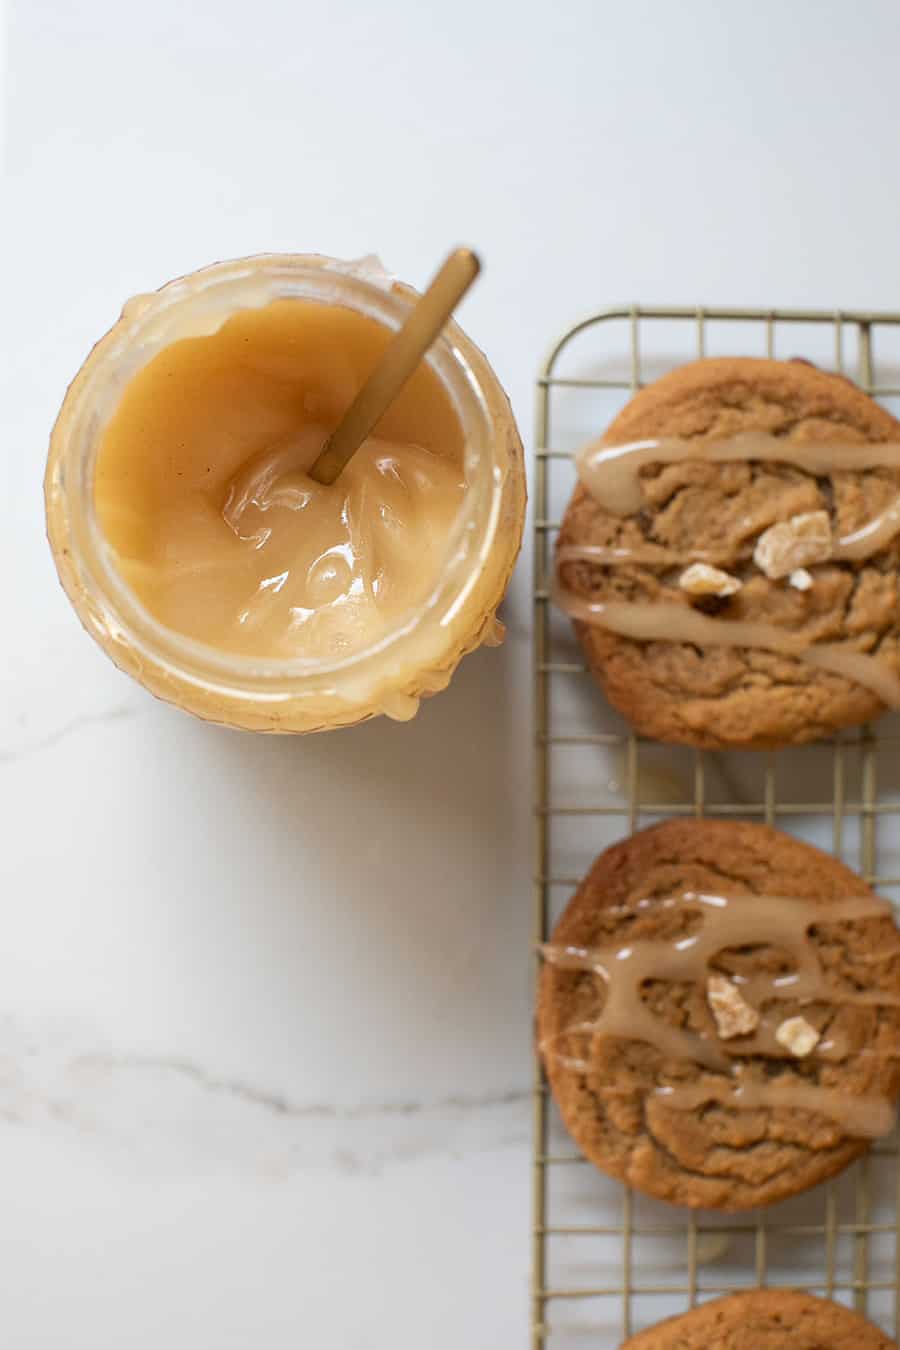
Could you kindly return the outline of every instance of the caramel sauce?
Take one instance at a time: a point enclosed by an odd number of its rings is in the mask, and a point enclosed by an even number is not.
[[[282,298],[258,309],[238,310],[212,335],[179,339],[159,352],[130,382],[103,435],[96,466],[95,499],[99,522],[122,575],[149,612],[168,628],[224,651],[259,659],[332,661],[372,647],[426,604],[445,568],[453,527],[466,490],[462,427],[434,372],[424,362],[333,486],[322,486],[307,475],[332,427],[390,340],[390,330],[346,308]]]
[[[855,650],[848,644],[813,644],[791,631],[761,622],[711,617],[684,604],[673,602],[644,603],[617,601],[608,603],[585,600],[557,585],[553,594],[557,605],[578,621],[599,626],[633,640],[679,642],[705,646],[755,648],[793,657],[856,682],[871,690],[889,707],[900,709],[900,680],[876,657]]]
[[[858,471],[882,467],[900,469],[900,443],[861,443],[857,444],[800,442],[759,432],[745,432],[723,441],[702,441],[673,438],[632,442],[616,447],[593,442],[577,454],[576,463],[580,479],[594,498],[611,514],[625,516],[636,513],[644,503],[640,483],[640,470],[651,465],[683,462],[726,463],[752,461],[787,463],[814,475],[825,476],[838,471]],[[878,519],[878,528],[869,535],[870,525],[840,541],[842,546],[863,550],[846,556],[867,557],[900,531],[900,495]]]

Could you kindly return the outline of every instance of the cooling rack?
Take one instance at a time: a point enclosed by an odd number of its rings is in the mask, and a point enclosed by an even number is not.
[[[576,478],[571,453],[605,426],[635,390],[683,361],[705,355],[800,356],[847,375],[897,413],[900,396],[900,313],[627,306],[597,312],[565,333],[554,346],[538,378],[534,477],[535,945],[543,942],[596,853],[617,839],[656,820],[677,814],[757,819],[782,827],[840,856],[896,904],[900,896],[900,722],[895,716],[820,744],[777,753],[703,752],[654,744],[630,733],[593,685],[568,622],[550,602],[554,534]],[[559,1120],[539,1065],[535,1064],[531,1350],[615,1347],[635,1331],[720,1294],[762,1285],[804,1288],[856,1308],[896,1337],[900,1331],[900,1173],[897,1138],[882,1141],[839,1178],[780,1205],[735,1216],[670,1208],[606,1179],[582,1159]]]

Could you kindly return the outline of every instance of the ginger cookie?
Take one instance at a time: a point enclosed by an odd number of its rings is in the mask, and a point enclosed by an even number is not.
[[[769,1204],[809,1188],[841,1170],[893,1125],[895,1100],[900,1092],[900,938],[889,905],[839,861],[768,826],[681,818],[646,829],[601,854],[569,903],[544,950],[537,1011],[538,1048],[564,1124],[583,1153],[601,1170],[642,1191],[675,1204],[735,1211]]]
[[[591,669],[610,701],[639,732],[654,739],[703,747],[775,747],[818,739],[900,704],[900,422],[846,379],[800,362],[726,358],[702,360],[679,368],[636,394],[601,438],[578,455],[579,480],[561,525],[557,549],[556,599],[571,615]]]
[[[834,1302],[789,1289],[759,1289],[724,1297],[694,1308],[687,1313],[670,1318],[632,1337],[622,1346],[622,1350],[896,1350],[896,1343],[878,1328],[858,1314]]]

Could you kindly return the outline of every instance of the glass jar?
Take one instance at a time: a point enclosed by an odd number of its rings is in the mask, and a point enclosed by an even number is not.
[[[462,655],[482,644],[502,641],[502,629],[495,617],[521,543],[526,495],[522,446],[507,398],[485,357],[453,322],[426,356],[460,420],[465,443],[465,491],[448,542],[445,565],[430,595],[376,642],[340,659],[261,659],[223,652],[167,628],[148,612],[117,571],[115,555],[99,528],[94,499],[94,470],[104,429],[131,378],[165,346],[180,339],[214,334],[234,312],[291,297],[350,308],[393,330],[402,325],[417,293],[388,276],[374,258],[350,264],[313,255],[262,255],[213,265],[128,301],[118,322],[92,350],[68,391],[52,434],[45,483],[48,534],[60,579],[82,622],[120,668],[135,677],[154,694],[208,720],[256,731],[304,732],[351,724],[381,713],[404,720],[414,716],[421,697],[444,689]]]

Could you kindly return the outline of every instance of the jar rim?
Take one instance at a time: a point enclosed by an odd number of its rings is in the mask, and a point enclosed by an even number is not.
[[[465,448],[465,490],[448,537],[445,562],[429,594],[375,640],[335,660],[305,657],[259,658],[230,652],[186,636],[160,622],[146,608],[118,570],[114,551],[100,531],[94,500],[94,470],[103,431],[129,380],[168,343],[182,337],[215,333],[234,312],[289,298],[349,308],[395,330],[403,324],[416,293],[395,283],[373,258],[347,263],[312,255],[258,255],[214,264],[128,302],[119,321],[94,348],[68,392],[53,431],[47,481],[48,525],[53,542],[52,512],[60,508],[80,586],[91,593],[93,622],[170,676],[227,696],[294,700],[301,692],[336,693],[331,681],[366,676],[375,664],[388,665],[381,677],[403,674],[402,645],[429,613],[446,629],[463,606],[494,540],[499,518],[503,475],[492,459],[493,419],[486,394],[457,337],[463,336],[452,321],[424,358],[441,383],[460,422]],[[190,328],[183,328],[187,308],[194,310]]]

